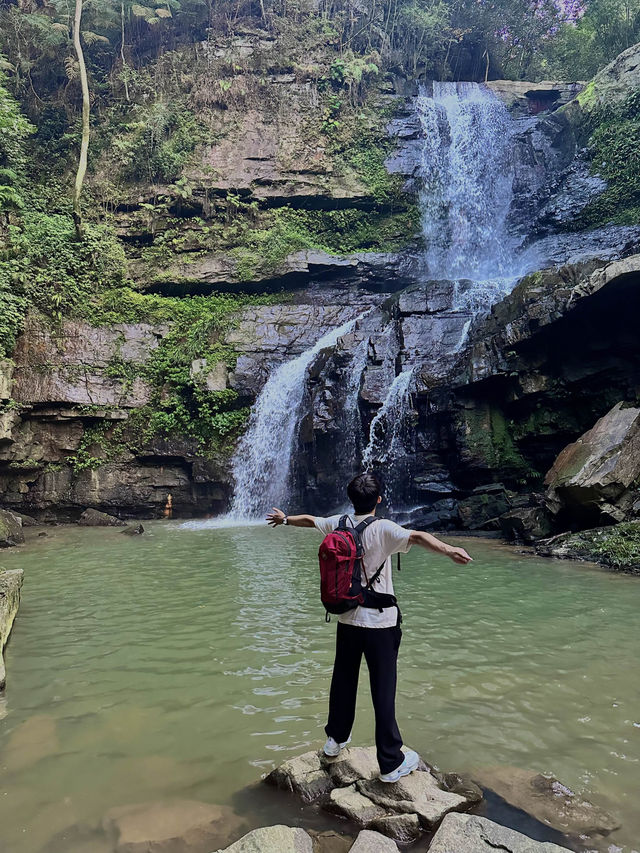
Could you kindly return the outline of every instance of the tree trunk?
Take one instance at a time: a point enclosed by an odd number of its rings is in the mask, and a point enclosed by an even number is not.
[[[125,20],[124,1],[122,0],[121,5],[121,51],[120,49],[123,74],[126,100],[129,104],[130,100],[127,77],[127,69],[124,50],[125,36]]]
[[[82,219],[80,202],[83,184],[87,169],[89,137],[90,133],[90,105],[88,81],[81,40],[82,0],[75,0],[75,16],[73,38],[79,66],[83,102],[82,111],[82,137],[80,154],[73,196],[73,216],[78,239],[82,239]]]

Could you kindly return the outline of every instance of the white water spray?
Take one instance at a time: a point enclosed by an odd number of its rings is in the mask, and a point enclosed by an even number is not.
[[[410,386],[413,375],[413,370],[406,370],[397,375],[390,386],[383,404],[371,422],[369,434],[369,441],[363,455],[363,469],[367,470],[377,464],[384,464],[395,459],[401,450],[401,446],[404,422],[408,407]]]
[[[292,464],[294,459],[308,370],[322,350],[335,346],[339,338],[349,332],[355,324],[355,318],[326,333],[310,348],[294,359],[281,365],[272,372],[253,407],[248,427],[238,444],[233,459],[233,472],[235,484],[234,498],[227,519],[232,520],[245,520],[259,517],[272,507],[285,503],[289,492]]]
[[[477,83],[435,83],[432,97],[424,89],[417,98],[417,108],[424,135],[421,200],[423,229],[426,245],[425,262],[429,278],[457,280],[454,307],[459,310],[483,311],[512,289],[519,275],[516,259],[517,240],[506,225],[513,194],[513,123],[505,106],[490,90]]]

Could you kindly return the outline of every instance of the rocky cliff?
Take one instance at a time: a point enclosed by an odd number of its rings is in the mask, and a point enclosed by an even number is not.
[[[336,499],[335,470],[343,470],[340,411],[356,348],[365,356],[361,385],[356,390],[359,446],[400,370],[411,368],[418,379],[410,408],[409,434],[394,475],[404,484],[396,495],[425,525],[478,527],[531,500],[558,452],[619,401],[636,399],[639,357],[632,310],[637,297],[639,229],[632,223],[580,231],[583,214],[611,185],[593,171],[593,157],[583,149],[594,92],[613,86],[621,102],[636,86],[630,51],[578,94],[583,84],[492,83],[493,90],[508,103],[518,120],[516,185],[533,191],[517,192],[511,223],[524,242],[547,236],[536,272],[480,320],[454,306],[454,283],[424,281],[419,211],[421,131],[415,117],[413,81],[377,73],[337,109],[329,73],[332,61],[318,44],[311,63],[260,30],[247,30],[177,58],[193,67],[188,102],[202,132],[179,179],[132,180],[119,157],[127,140],[104,148],[91,180],[96,193],[117,187],[115,210],[108,216],[126,252],[129,278],[126,286],[95,298],[90,309],[56,323],[32,310],[13,355],[0,366],[0,494],[4,505],[47,518],[75,518],[88,506],[129,516],[161,515],[170,495],[173,511],[181,515],[218,512],[227,505],[231,489],[229,462],[234,442],[271,368],[311,346],[325,331],[363,314],[354,331],[313,365],[308,414],[302,425],[298,487],[312,508],[327,510]]]

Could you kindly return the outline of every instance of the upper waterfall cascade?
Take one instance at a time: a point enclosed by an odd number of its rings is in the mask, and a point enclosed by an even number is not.
[[[426,245],[425,258],[426,275],[431,279],[448,279],[460,282],[457,292],[457,308],[475,311],[484,309],[511,289],[520,273],[516,253],[518,241],[507,225],[513,194],[514,169],[513,122],[504,104],[488,89],[477,83],[434,83],[432,96],[423,88],[417,98],[417,111],[424,137],[422,153],[420,202],[422,211],[422,227]]]

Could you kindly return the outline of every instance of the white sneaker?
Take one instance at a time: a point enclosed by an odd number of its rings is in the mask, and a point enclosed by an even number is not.
[[[417,769],[420,759],[418,754],[412,750],[407,750],[403,761],[398,768],[388,773],[379,775],[380,782],[391,783],[397,782],[401,778],[408,775]]]
[[[323,748],[324,754],[329,757],[333,757],[337,756],[340,752],[351,740],[351,736],[349,736],[348,740],[342,743],[339,743],[331,737],[328,738]]]

